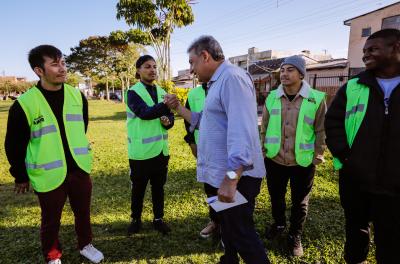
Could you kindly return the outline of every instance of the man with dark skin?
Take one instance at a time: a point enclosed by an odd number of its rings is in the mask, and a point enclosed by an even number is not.
[[[346,223],[346,240],[344,257],[347,263],[365,263],[368,253],[370,237],[370,221],[374,226],[374,238],[376,246],[376,258],[378,264],[390,264],[399,263],[398,250],[400,243],[400,166],[398,162],[398,153],[400,146],[400,31],[396,29],[383,29],[371,35],[367,40],[363,49],[363,60],[367,69],[353,79],[349,80],[347,84],[340,88],[327,113],[325,121],[325,127],[327,138],[327,145],[334,157],[334,163],[335,169],[339,169],[339,187],[341,202],[344,211]]]

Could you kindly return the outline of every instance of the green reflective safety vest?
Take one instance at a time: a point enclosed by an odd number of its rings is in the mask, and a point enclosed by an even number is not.
[[[310,88],[309,97],[303,99],[300,109],[297,125],[295,143],[295,155],[297,164],[304,167],[309,166],[312,162],[314,157],[315,139],[314,122],[316,113],[321,103],[325,97],[325,93]],[[277,97],[277,90],[273,90],[267,98],[265,105],[270,117],[267,127],[265,142],[264,146],[266,150],[266,156],[269,158],[273,158],[278,154],[281,147],[282,119],[281,114],[282,106],[280,97]]]
[[[38,192],[47,192],[55,189],[61,185],[66,177],[67,167],[60,131],[57,120],[52,110],[47,101],[39,89],[35,85],[17,99],[26,115],[31,134],[27,148],[26,159],[25,158],[27,172],[33,189]],[[92,167],[92,154],[89,143],[85,133],[85,128],[82,109],[83,105],[80,91],[71,86],[64,84],[63,122],[64,122],[66,136],[70,152],[75,161],[80,168],[89,174]]]
[[[190,90],[188,94],[188,101],[191,111],[196,112],[200,112],[203,110],[206,96],[204,88],[200,85]],[[199,129],[195,129],[194,132],[195,139],[195,143],[198,144],[199,136]]]
[[[158,156],[162,151],[165,156],[169,155],[168,142],[168,131],[163,127],[159,118],[151,120],[143,120],[136,116],[129,108],[127,103],[126,107],[127,115],[128,148],[128,153],[129,159],[138,160],[145,160]],[[140,81],[128,89],[135,91],[149,107],[156,105],[144,85]],[[163,98],[166,93],[163,89],[157,86],[157,95],[158,103],[163,102]]]
[[[346,89],[346,94],[347,98],[345,118],[345,129],[348,142],[350,149],[357,133],[365,116],[368,104],[369,94],[369,87],[365,85],[357,83],[358,79],[359,78],[355,78],[348,81]],[[334,169],[337,170],[341,169],[343,166],[339,159],[334,157],[333,161]]]

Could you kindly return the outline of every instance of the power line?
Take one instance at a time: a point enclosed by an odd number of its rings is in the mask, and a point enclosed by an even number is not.
[[[307,24],[306,22],[317,20],[319,21],[329,19],[336,17],[338,12],[343,10],[344,12],[347,10],[354,12],[355,10],[359,10],[365,8],[358,3],[354,3],[346,4],[340,4],[340,9],[335,11],[339,7],[337,6],[329,7],[329,9],[325,11],[319,11],[308,14],[297,19],[291,20],[284,23],[280,23],[266,27],[257,31],[260,36],[263,33],[273,33],[289,27],[293,25],[303,25]],[[226,38],[222,37],[225,41],[228,40],[233,41],[245,39],[248,36],[253,36],[255,32],[246,32],[241,34],[237,34],[233,37],[228,37]],[[373,0],[369,0],[367,3],[372,2],[376,2]],[[357,5],[360,8],[356,8]],[[347,2],[349,1],[344,1]]]
[[[224,14],[224,16],[220,15],[223,17],[218,18],[218,22],[217,22],[219,27],[223,27],[224,25],[228,25],[230,26],[236,24],[241,23],[247,19],[253,17],[251,18],[256,18],[258,15],[263,14],[264,11],[274,6],[274,2],[269,2],[268,4],[261,7],[258,7],[256,11],[250,10],[246,10],[245,12],[241,11],[240,16],[228,16]],[[196,32],[203,32],[207,31],[207,29],[213,28],[215,27],[215,23],[205,23],[207,24],[200,25],[194,29],[192,27],[190,30],[191,33]],[[181,32],[179,33],[174,33],[174,35],[181,36],[186,33]],[[282,3],[281,6],[290,2],[295,1],[293,0],[286,0],[286,2]],[[204,25],[208,25],[209,26],[204,26]],[[216,20],[215,18],[214,21]]]

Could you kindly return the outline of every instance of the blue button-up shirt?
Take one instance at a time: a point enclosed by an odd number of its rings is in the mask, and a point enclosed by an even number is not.
[[[198,113],[192,112],[191,125],[193,130],[197,125],[200,131],[199,136],[197,164],[197,180],[211,185],[218,189],[228,170],[235,170],[242,166],[244,170],[242,176],[249,176],[257,178],[262,178],[266,174],[259,137],[258,128],[257,108],[255,91],[251,76],[245,71],[225,60],[217,69],[208,84],[209,89],[204,108],[202,113]]]

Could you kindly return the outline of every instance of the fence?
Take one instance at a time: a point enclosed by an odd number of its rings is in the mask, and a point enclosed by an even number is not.
[[[329,105],[334,97],[338,89],[342,86],[349,80],[349,76],[347,75],[324,76],[320,76],[316,74],[308,76],[308,83],[314,88],[321,91],[325,92],[327,95],[327,104]]]

